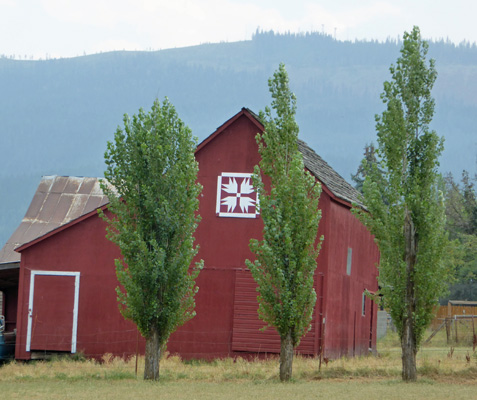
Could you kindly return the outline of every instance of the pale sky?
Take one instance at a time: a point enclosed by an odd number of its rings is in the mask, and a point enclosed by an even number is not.
[[[154,50],[210,43],[250,40],[257,28],[279,32],[300,32],[315,31],[330,34],[341,40],[398,38],[405,31],[410,31],[414,25],[418,25],[424,38],[429,39],[447,38],[456,43],[464,41],[477,42],[477,0],[258,0],[22,0],[0,0],[0,54],[24,58],[68,57],[117,50]]]

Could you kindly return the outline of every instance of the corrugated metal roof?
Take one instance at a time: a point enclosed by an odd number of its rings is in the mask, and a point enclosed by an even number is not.
[[[108,203],[108,199],[101,190],[99,182],[100,178],[82,177],[44,176],[41,180],[33,199],[20,225],[0,251],[0,264],[20,262],[20,255],[14,251],[15,248],[36,239],[61,226]]]

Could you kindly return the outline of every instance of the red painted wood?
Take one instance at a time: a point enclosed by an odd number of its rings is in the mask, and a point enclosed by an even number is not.
[[[210,359],[232,355],[231,346],[234,289],[235,285],[235,270],[227,268],[206,268],[201,272],[197,281],[199,291],[196,297],[196,316],[180,328],[172,335],[168,344],[168,351],[172,354],[176,353],[185,358],[203,358]]]
[[[233,351],[280,353],[280,338],[275,329],[270,327],[263,331],[262,328],[266,325],[263,321],[259,319],[257,311],[258,307],[256,285],[251,274],[248,270],[236,270],[236,279],[233,323],[232,346]],[[315,353],[314,349],[315,335],[315,317],[311,322],[311,330],[305,335],[296,351],[301,354],[311,355]]]
[[[349,209],[335,202],[331,202],[327,217],[332,223],[327,231],[325,239],[327,254],[328,271],[325,275],[326,282],[325,297],[326,304],[324,337],[325,355],[329,357],[353,356],[353,342],[356,355],[368,354],[369,349],[369,343],[371,319],[371,313],[361,317],[361,304],[362,294],[365,289],[372,291],[377,291],[377,273],[376,264],[380,258],[377,247],[365,227],[350,213]],[[346,275],[347,251],[349,247],[353,249],[351,276]],[[373,329],[376,329],[376,318],[377,308],[373,308]],[[355,329],[354,325],[354,315],[355,311],[357,315]],[[375,334],[372,345],[375,347]]]

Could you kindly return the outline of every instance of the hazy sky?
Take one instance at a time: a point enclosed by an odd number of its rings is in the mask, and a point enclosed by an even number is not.
[[[153,50],[194,45],[210,42],[249,40],[256,29],[297,32],[316,31],[334,35],[340,40],[396,38],[406,30],[410,31],[413,25],[419,25],[423,36],[428,39],[448,38],[457,43],[464,41],[477,42],[477,0],[259,0],[27,0],[0,0],[0,54],[39,58],[52,57],[68,57],[114,50]]]

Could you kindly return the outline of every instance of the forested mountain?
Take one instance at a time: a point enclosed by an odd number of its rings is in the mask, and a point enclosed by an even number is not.
[[[285,62],[290,78],[290,84],[298,99],[297,121],[300,126],[300,136],[346,179],[357,169],[365,144],[375,139],[374,115],[381,112],[383,107],[380,98],[384,80],[389,79],[389,67],[399,56],[400,43],[393,41],[382,43],[365,41],[347,42],[336,41],[331,36],[316,33],[276,35],[272,32],[257,32],[251,41],[214,44],[149,52],[113,52],[73,58],[31,61],[0,58],[0,246],[7,240],[22,218],[42,175],[103,176],[103,153],[124,113],[133,114],[141,107],[149,110],[155,98],[169,97],[181,117],[201,141],[244,106],[257,112],[270,102],[267,81],[280,62]],[[446,140],[441,166],[443,172],[451,171],[458,175],[464,169],[474,172],[477,149],[477,96],[477,46],[465,43],[458,46],[444,41],[430,44],[430,56],[436,59],[436,67],[439,74],[434,92],[437,106],[433,126]]]

